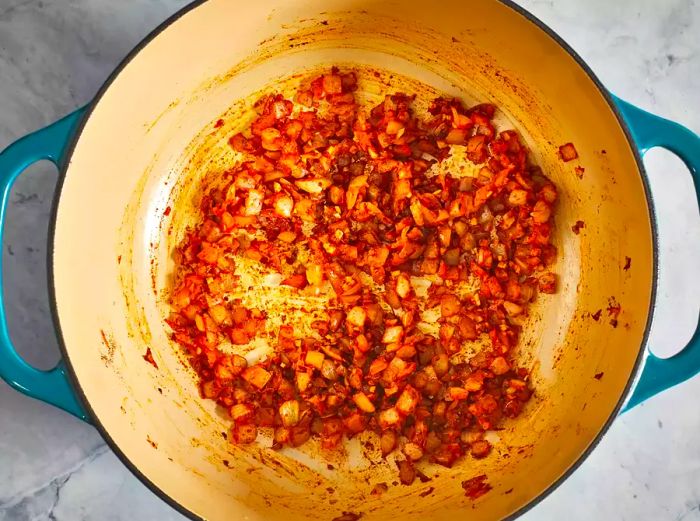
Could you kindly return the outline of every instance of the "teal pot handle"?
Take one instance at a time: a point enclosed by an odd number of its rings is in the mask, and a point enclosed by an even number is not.
[[[0,377],[13,387],[23,393],[58,407],[83,420],[88,421],[88,415],[71,385],[62,359],[53,369],[46,371],[39,370],[31,366],[20,357],[13,345],[9,333],[2,286],[2,257],[0,254]],[[14,182],[27,167],[40,160],[48,159],[60,169],[63,163],[67,146],[77,127],[86,109],[82,108],[56,122],[17,141],[0,153],[0,186],[2,197],[0,201],[0,245],[1,243],[10,191]]]
[[[630,129],[639,151],[643,155],[652,147],[662,147],[672,152],[682,159],[691,173],[698,203],[700,204],[700,137],[690,130],[678,124],[651,114],[618,98],[613,97]],[[644,363],[643,370],[624,408],[626,411],[658,393],[687,380],[700,372],[700,324],[698,324],[692,338],[681,352],[667,359],[661,359],[649,352]]]

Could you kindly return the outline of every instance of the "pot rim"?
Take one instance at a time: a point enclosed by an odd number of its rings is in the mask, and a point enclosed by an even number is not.
[[[87,411],[90,421],[119,460],[155,495],[181,514],[195,521],[207,521],[166,493],[141,472],[136,464],[129,459],[102,424],[92,407],[76,375],[67,350],[59,320],[54,279],[54,268],[53,257],[58,207],[71,156],[94,109],[122,71],[148,44],[177,20],[209,0],[195,0],[170,16],[153,30],[132,49],[108,77],[87,107],[65,151],[53,199],[48,231],[47,266],[49,301],[50,312],[62,358],[65,362],[70,383]],[[531,13],[511,0],[495,0],[509,8],[543,31],[571,56],[592,81],[611,109],[623,131],[633,154],[642,182],[650,218],[652,246],[652,276],[649,308],[639,352],[627,382],[615,407],[590,444],[564,472],[545,489],[517,510],[503,519],[514,520],[530,510],[551,494],[574,472],[579,468],[597,446],[619,414],[623,405],[630,394],[641,371],[653,317],[658,283],[658,228],[649,181],[640,152],[633,139],[632,132],[610,94],[590,67],[569,44],[552,29]]]

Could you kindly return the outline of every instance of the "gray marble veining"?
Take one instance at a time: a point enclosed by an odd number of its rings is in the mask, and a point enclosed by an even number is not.
[[[0,147],[88,102],[122,57],[157,24],[185,4],[185,0],[60,0],[0,0]],[[522,519],[615,520],[700,520],[700,377],[647,402],[617,420],[606,437],[577,472]],[[94,429],[53,408],[26,398],[0,383],[0,521],[49,520],[53,521],[158,519],[177,520],[184,519],[145,488],[111,453]],[[541,18],[574,47],[613,92],[645,108],[678,121],[700,133],[700,5],[694,0],[519,0],[520,4]],[[38,164],[20,178],[12,194],[3,253],[11,333],[24,355],[39,367],[50,367],[58,355],[47,303],[46,276],[46,232],[56,173],[50,165]],[[698,315],[700,236],[700,221],[691,193],[691,179],[678,160],[666,152],[651,151],[647,158],[661,231],[661,286],[651,342],[656,352],[670,354],[688,339]]]

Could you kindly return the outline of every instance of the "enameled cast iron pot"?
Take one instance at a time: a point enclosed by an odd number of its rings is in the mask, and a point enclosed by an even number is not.
[[[640,156],[651,147],[662,146],[681,156],[699,185],[700,139],[690,131],[631,106],[608,93],[581,59],[553,32],[514,4],[495,0],[446,0],[438,5],[416,0],[260,0],[253,2],[212,0],[187,6],[148,37],[112,75],[92,104],[13,144],[0,155],[3,217],[11,184],[28,165],[40,159],[52,159],[62,172],[54,207],[49,244],[51,303],[64,361],[47,373],[30,367],[14,352],[0,303],[0,376],[20,391],[50,403],[94,424],[124,463],[156,493],[190,518],[271,520],[332,519],[349,512],[370,520],[397,519],[496,519],[517,515],[543,498],[578,466],[620,412],[700,371],[700,344],[697,333],[682,353],[663,361],[645,351],[657,279],[657,239],[651,196]],[[431,482],[391,488],[381,496],[369,494],[376,484],[397,479],[392,463],[372,465],[356,440],[348,444],[348,456],[330,461],[312,445],[276,452],[259,447],[234,447],[221,436],[229,422],[198,396],[196,382],[169,339],[163,317],[167,315],[166,291],[172,268],[171,252],[192,217],[202,173],[226,162],[228,150],[222,135],[213,132],[214,123],[226,110],[227,131],[242,126],[252,99],[269,86],[293,87],[295,74],[312,72],[335,64],[391,73],[395,84],[427,96],[431,89],[499,106],[504,122],[521,132],[541,167],[560,189],[556,237],[560,286],[557,295],[542,297],[524,332],[522,355],[532,368],[537,397],[521,417],[498,433],[495,454],[482,461],[468,459],[452,468],[423,467]],[[459,483],[484,473],[494,489],[474,502],[467,499]],[[580,158],[567,164],[558,157],[558,145],[573,141]],[[381,92],[381,81],[366,73],[363,88],[370,98]],[[612,326],[607,306],[621,304],[617,327]],[[142,360],[147,347],[151,348],[159,370]],[[579,219],[586,227],[576,236],[570,228]],[[169,218],[162,217],[168,204],[174,209]]]

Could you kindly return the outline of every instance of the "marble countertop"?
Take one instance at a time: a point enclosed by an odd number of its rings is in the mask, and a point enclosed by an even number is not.
[[[125,54],[156,25],[187,2],[183,0],[62,0],[0,0],[0,149],[21,136],[51,122],[88,101]],[[522,518],[529,521],[543,519],[590,520],[700,520],[700,381],[700,376],[651,400],[618,419],[592,455],[559,489]],[[0,521],[48,520],[55,521],[99,520],[184,519],[144,487],[115,457],[93,428],[45,404],[24,397],[0,382]],[[610,90],[637,105],[680,122],[700,133],[700,3],[692,0],[519,0],[520,4],[552,27],[580,53]],[[45,271],[47,225],[56,175],[50,164],[37,164],[20,178],[11,196],[3,255],[8,305],[12,336],[27,359],[42,369],[53,366],[59,354],[49,313]],[[700,256],[700,223],[688,174],[679,160],[664,151],[651,151],[647,158],[661,229],[661,287],[651,343],[657,353],[670,355],[688,339],[698,315],[700,287],[696,261]]]

